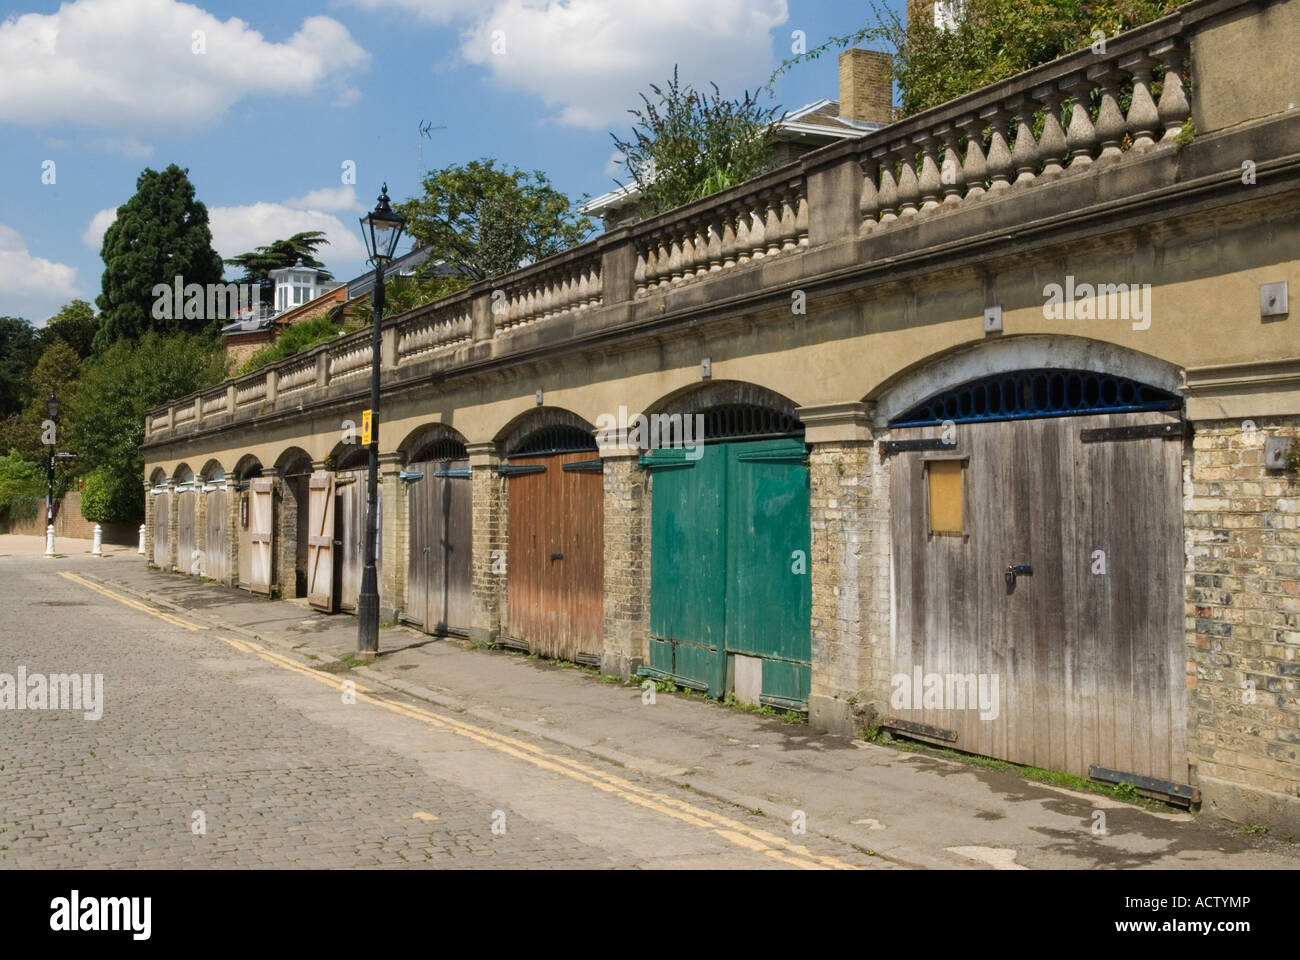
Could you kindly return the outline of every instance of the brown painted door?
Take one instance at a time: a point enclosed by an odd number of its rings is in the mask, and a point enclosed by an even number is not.
[[[1167,413],[1124,413],[955,425],[955,448],[894,454],[891,483],[894,619],[891,716],[940,730],[956,749],[1086,776],[1090,765],[1187,783],[1183,653],[1181,443],[1163,438],[1084,443],[1081,431],[1113,426],[1169,422]],[[941,426],[891,430],[890,440],[939,437]],[[1006,569],[1014,564],[1032,568],[1009,581]]]
[[[228,524],[227,493],[225,488],[206,492],[206,534],[203,557],[203,575],[213,580],[224,581],[228,575],[227,564]]]
[[[512,475],[509,480],[509,544],[507,562],[509,636],[527,642],[532,652],[573,660],[580,654],[597,655],[601,649],[603,614],[603,480],[601,473],[563,470],[563,464],[594,460],[595,453],[583,452],[511,459],[510,467],[543,466],[544,471]]]
[[[188,574],[195,571],[196,559],[194,555],[197,543],[196,539],[197,491],[187,489],[178,493],[177,549],[176,570]]]
[[[407,616],[430,633],[467,629],[471,619],[471,499],[472,485],[468,460],[414,462],[407,469],[424,475],[408,484],[409,522],[408,591]]]
[[[337,610],[337,599],[335,571],[336,541],[336,522],[334,474],[330,472],[314,473],[309,479],[307,555],[307,593],[309,604],[318,609],[332,613]]]
[[[169,510],[169,493],[160,493],[155,495],[154,502],[153,562],[155,566],[164,567],[168,564]]]
[[[342,471],[336,473],[337,507],[339,517],[341,562],[339,593],[339,607],[350,612],[356,611],[364,565],[368,470],[362,470]],[[380,532],[376,542],[376,558],[377,574],[382,553],[382,488],[378,492],[378,528]]]
[[[273,480],[268,477],[250,480],[249,525],[249,538],[251,547],[250,588],[252,592],[270,595],[273,581],[272,543],[273,539]]]

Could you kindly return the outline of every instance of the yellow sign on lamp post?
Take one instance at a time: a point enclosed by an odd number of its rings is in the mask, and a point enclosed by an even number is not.
[[[361,429],[362,433],[361,440],[362,445],[369,445],[372,441],[372,424],[373,420],[372,416],[373,410],[363,410]]]

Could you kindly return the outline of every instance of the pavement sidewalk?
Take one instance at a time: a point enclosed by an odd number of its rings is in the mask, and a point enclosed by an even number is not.
[[[788,829],[802,811],[809,831],[853,844],[900,868],[1300,868],[1300,844],[1281,835],[1247,835],[1241,826],[1162,808],[1154,812],[1106,797],[1027,781],[1019,774],[812,732],[809,727],[680,694],[658,692],[649,704],[640,689],[571,665],[557,664],[449,638],[435,638],[402,626],[381,630],[380,657],[370,665],[351,667],[356,676],[457,712],[569,746],[773,818]],[[310,609],[303,600],[271,601],[189,577],[150,570],[134,552],[101,558],[71,557],[50,563],[210,624],[261,640],[318,667],[339,670],[355,648],[356,622],[352,616],[326,616]],[[1105,835],[1093,834],[1097,810],[1105,814]],[[0,537],[0,555],[9,553],[8,537]]]

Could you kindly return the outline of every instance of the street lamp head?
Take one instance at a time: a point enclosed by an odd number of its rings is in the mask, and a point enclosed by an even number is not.
[[[385,183],[375,209],[360,220],[363,235],[370,261],[381,267],[392,260],[406,221],[401,215],[392,210]]]
[[[60,409],[60,402],[53,391],[52,391],[47,401],[47,412],[49,419],[57,421]]]

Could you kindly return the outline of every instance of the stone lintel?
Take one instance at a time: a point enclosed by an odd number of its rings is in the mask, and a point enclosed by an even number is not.
[[[872,437],[870,422],[871,405],[856,401],[844,401],[832,403],[799,407],[797,412],[806,429],[805,440],[809,444],[870,441]]]

